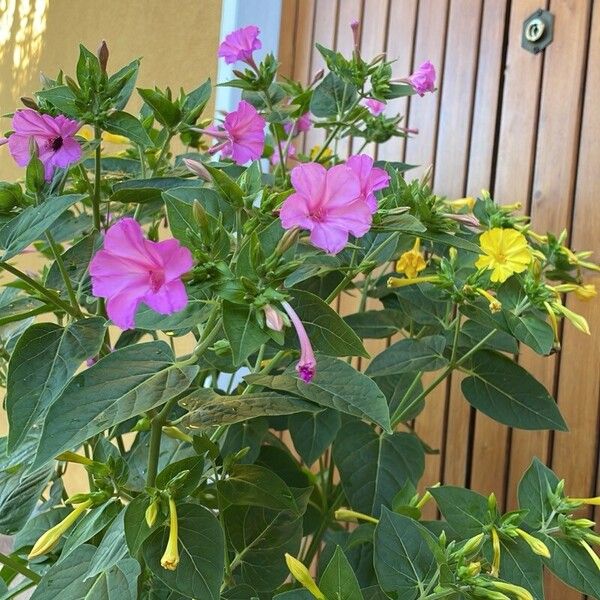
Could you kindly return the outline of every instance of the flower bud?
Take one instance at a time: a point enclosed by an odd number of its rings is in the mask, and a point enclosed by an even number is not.
[[[365,521],[377,524],[379,520],[369,515],[351,510],[343,508],[335,511],[334,515],[336,520],[341,521],[348,522]]]
[[[39,111],[39,107],[35,100],[34,99],[29,97],[24,96],[20,98],[20,99],[23,105],[36,111]]]
[[[211,181],[211,177],[208,171],[201,162],[188,158],[184,158],[183,161],[188,170],[197,175],[197,176],[205,181]]]
[[[534,553],[540,556],[547,558],[551,557],[548,547],[541,541],[523,530],[517,527],[516,532],[529,546]]]
[[[102,73],[107,74],[107,65],[109,57],[109,52],[107,44],[103,39],[98,49],[97,54],[102,72]]]
[[[311,576],[310,573],[304,564],[286,552],[285,557],[287,566],[292,576],[318,600],[327,600]]]
[[[474,552],[478,551],[486,535],[483,532],[479,534],[468,539],[462,548],[461,553],[465,555],[471,554]]]
[[[186,434],[177,427],[173,426],[165,426],[162,430],[167,436],[187,443],[192,443],[193,439],[190,435]]]
[[[316,72],[311,81],[310,87],[311,85],[311,87],[317,83],[322,79],[323,79],[324,75],[325,72],[323,68],[321,68]]]
[[[499,576],[501,557],[501,548],[499,536],[496,528],[491,528],[492,542],[493,554],[492,561],[492,565],[491,574],[494,578]]]
[[[146,509],[145,514],[145,519],[147,524],[149,528],[153,527],[156,521],[158,513],[159,504],[157,500],[153,500]]]
[[[172,498],[169,498],[169,512],[170,516],[169,527],[169,536],[167,546],[163,555],[161,558],[161,566],[165,569],[170,570],[174,570],[177,568],[180,559],[178,549],[178,524],[176,504]]]
[[[284,322],[282,314],[276,309],[271,305],[265,305],[263,308],[265,314],[265,318],[266,324],[268,328],[274,331],[282,331],[284,326]]]
[[[534,600],[530,592],[524,588],[513,584],[501,581],[497,581],[492,583],[493,589],[498,590],[502,592],[507,592],[511,594],[518,600]]]
[[[69,462],[90,466],[94,464],[94,461],[86,457],[70,451],[66,451],[58,455],[56,458],[57,461]]]

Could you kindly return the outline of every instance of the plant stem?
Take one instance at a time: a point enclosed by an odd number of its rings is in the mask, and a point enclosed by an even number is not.
[[[72,284],[65,267],[64,262],[54,239],[50,232],[46,231],[46,237],[49,245],[66,288],[72,307],[81,317],[83,316],[73,288]]]
[[[69,304],[62,300],[59,296],[36,281],[15,267],[6,262],[0,261],[0,268],[1,268],[11,273],[26,283],[45,297],[51,304],[75,318],[79,318],[79,313],[74,310]]]
[[[94,135],[97,145],[95,149],[94,189],[92,200],[93,218],[94,227],[99,233],[101,229],[100,207],[101,185],[101,129],[96,125],[94,128]]]
[[[166,138],[162,146],[160,151],[154,168],[152,171],[152,176],[154,176],[158,170],[159,167],[168,149],[169,144],[173,136],[173,132],[169,130]]]
[[[152,420],[151,427],[146,486],[152,488],[155,484],[158,467],[158,463],[159,459],[162,433],[162,428],[166,423],[169,413],[180,396],[176,395],[170,399],[156,416]]]
[[[37,584],[41,580],[41,576],[20,563],[19,561],[10,556],[0,553],[0,562],[10,569],[26,577]]]

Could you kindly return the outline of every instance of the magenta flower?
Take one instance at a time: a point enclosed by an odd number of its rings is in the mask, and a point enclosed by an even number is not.
[[[356,174],[360,181],[362,197],[365,201],[372,213],[376,212],[378,207],[376,198],[374,192],[385,188],[389,185],[390,177],[388,173],[383,169],[373,166],[374,162],[370,156],[362,154],[352,156],[347,159],[346,164]]]
[[[289,317],[295,329],[299,339],[301,352],[300,359],[296,366],[296,370],[299,376],[304,382],[309,383],[312,381],[316,373],[316,361],[310,340],[302,322],[295,311],[288,302],[283,301],[282,305]]]
[[[27,166],[30,160],[30,139],[34,140],[38,148],[39,158],[45,167],[45,178],[48,182],[52,177],[55,167],[65,168],[76,162],[81,158],[82,152],[81,147],[74,137],[81,125],[76,121],[61,115],[55,117],[45,114],[41,114],[32,109],[23,109],[15,112],[12,123],[14,132],[8,137],[8,144],[11,155],[19,166]]]
[[[288,159],[297,160],[296,156],[297,152],[295,147],[290,144],[287,149],[287,156],[284,156],[284,159]],[[276,147],[270,159],[271,164],[275,166],[276,165],[280,164],[280,156],[279,151]],[[282,150],[285,150],[284,146],[282,144]]]
[[[312,124],[310,117],[310,113],[306,112],[298,118],[295,122],[291,121],[286,122],[283,126],[285,133],[289,136],[293,129],[293,136],[295,136],[310,129]]]
[[[253,52],[261,48],[262,46],[261,42],[258,38],[260,31],[257,26],[251,25],[237,30],[227,35],[225,39],[220,45],[218,51],[218,56],[224,58],[227,64],[232,64],[238,61],[243,61],[254,66]]]
[[[191,252],[175,239],[153,242],[145,238],[138,222],[131,218],[123,218],[107,230],[104,239],[103,249],[97,252],[90,263],[89,271],[92,279],[92,291],[95,296],[107,298],[107,312],[110,319],[123,330],[135,328],[134,318],[137,308],[143,302],[159,314],[171,314],[182,310],[187,304],[188,298],[181,276],[192,268],[193,262]]]
[[[222,141],[208,151],[212,154],[221,151],[223,156],[232,158],[237,164],[242,165],[251,160],[255,160],[261,157],[264,148],[265,136],[264,132],[265,120],[251,104],[243,100],[238,105],[237,110],[227,114],[223,124],[223,130],[213,127],[205,129],[194,129],[200,132],[214,137]]]
[[[373,116],[377,116],[381,114],[384,110],[386,106],[386,102],[382,101],[372,98],[368,98],[361,103],[366,107],[367,107],[369,111]]]
[[[418,94],[422,96],[427,92],[432,92],[435,88],[436,71],[434,66],[430,61],[426,61],[412,74],[407,79],[409,83]]]
[[[284,201],[280,211],[280,218],[283,228],[299,227],[310,231],[310,240],[313,245],[335,255],[347,245],[349,233],[359,238],[369,230],[372,222],[371,210],[362,197],[361,182],[354,170],[345,165],[337,165],[328,169],[317,163],[306,163],[295,167],[291,173],[291,180],[295,192]]]

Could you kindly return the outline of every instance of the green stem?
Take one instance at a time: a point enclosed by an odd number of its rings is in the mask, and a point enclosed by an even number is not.
[[[41,580],[41,576],[20,563],[19,561],[10,556],[0,553],[0,562],[10,569],[26,577],[33,582],[37,583]]]
[[[93,218],[94,227],[99,233],[101,229],[100,204],[101,190],[101,129],[96,125],[94,128],[94,135],[96,144],[95,153],[94,184],[94,188],[92,200]]]
[[[152,487],[155,485],[158,468],[158,463],[159,459],[162,433],[162,427],[166,424],[169,413],[179,398],[180,396],[176,395],[166,403],[162,409],[152,420],[151,427],[147,474],[146,487]]]
[[[72,284],[65,267],[64,262],[54,239],[50,232],[46,231],[46,237],[49,244],[56,263],[66,288],[72,307],[81,317],[83,316],[75,293]]]
[[[62,300],[59,296],[36,281],[15,267],[6,262],[0,261],[0,268],[1,268],[11,273],[26,283],[45,297],[51,304],[75,318],[79,318],[80,314],[73,309],[69,304]]]
[[[163,159],[168,149],[171,140],[173,136],[173,132],[169,130],[166,138],[162,146],[159,154],[154,168],[151,174],[154,176],[158,170]]]
[[[276,142],[279,156],[280,160],[280,167],[282,171],[282,176],[285,181],[287,174],[286,166],[284,159],[284,153],[282,147],[281,140],[275,124],[272,129]],[[269,93],[267,88],[264,92],[265,101],[270,111],[272,111],[273,107]]]

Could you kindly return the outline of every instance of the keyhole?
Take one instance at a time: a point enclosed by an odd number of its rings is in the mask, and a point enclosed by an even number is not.
[[[526,39],[530,42],[535,42],[539,41],[543,34],[545,29],[545,24],[540,18],[536,18],[529,23],[526,28],[525,35]]]

